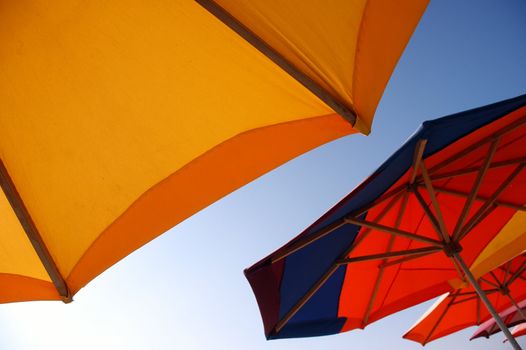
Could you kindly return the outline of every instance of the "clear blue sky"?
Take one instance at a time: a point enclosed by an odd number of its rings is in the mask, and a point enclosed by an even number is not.
[[[368,137],[357,135],[343,138],[300,157],[239,190],[189,219],[122,261],[81,290],[70,305],[54,302],[37,302],[0,305],[0,349],[239,349],[419,349],[420,345],[400,338],[428,307],[426,303],[379,321],[364,330],[319,338],[266,341],[255,299],[242,273],[244,269],[295,236],[356,186],[391,154],[423,121],[526,93],[526,1],[520,0],[432,0],[392,77],[377,111],[372,134]],[[430,349],[507,349],[500,334],[489,340],[467,341],[474,327],[425,346]],[[526,337],[520,341],[526,349]]]

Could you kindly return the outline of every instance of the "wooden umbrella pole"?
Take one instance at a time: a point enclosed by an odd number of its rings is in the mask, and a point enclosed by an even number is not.
[[[484,304],[512,346],[516,350],[522,350],[522,349],[517,342],[496,311],[484,292],[469,269],[460,255],[456,251],[452,255],[457,262]]]

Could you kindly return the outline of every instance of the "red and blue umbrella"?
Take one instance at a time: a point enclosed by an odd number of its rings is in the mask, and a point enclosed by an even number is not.
[[[287,244],[245,271],[257,299],[263,320],[266,335],[268,339],[328,335],[364,327],[377,320],[452,290],[451,284],[461,278],[473,279],[468,268],[484,248],[516,213],[525,211],[526,191],[526,94],[512,99],[438,119],[425,122],[416,133],[366,180],[312,225]]]

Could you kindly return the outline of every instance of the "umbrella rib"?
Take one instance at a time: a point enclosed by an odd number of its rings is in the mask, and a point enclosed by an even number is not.
[[[466,168],[440,174],[435,174],[431,175],[431,179],[434,181],[438,180],[454,178],[455,177],[477,172],[481,169],[477,166]],[[489,167],[491,169],[508,166],[512,165],[526,162],[526,157],[518,157],[520,158],[515,158],[507,160],[495,162],[491,163]]]
[[[451,300],[448,304],[443,312],[435,323],[430,331],[426,337],[423,343],[424,346],[429,340],[437,328],[438,326],[445,316],[447,312],[453,304],[456,298],[459,291],[457,291],[455,295],[453,295]]]
[[[451,240],[448,233],[438,201],[428,172],[426,167],[424,163],[421,163],[422,175],[424,182],[426,188],[429,193],[433,206],[435,210],[435,216],[437,220],[440,227],[440,233],[442,236],[445,243],[449,244]]]
[[[415,151],[413,159],[413,166],[412,164],[413,169],[411,177],[409,183],[412,184],[415,182],[420,164],[422,161],[423,154],[426,146],[427,144],[427,139],[420,139],[415,147]]]
[[[278,321],[274,328],[275,333],[279,333],[281,330],[292,317],[298,312],[300,308],[304,306],[310,299],[324,284],[334,273],[342,264],[335,262],[322,276],[294,306],[286,313],[282,319]],[[336,261],[337,261],[349,255],[351,251],[356,247],[353,243],[345,252],[343,252],[340,256]]]
[[[497,198],[520,173],[526,165],[526,163],[522,163],[515,168],[515,169],[497,189],[493,194],[482,206],[473,216],[467,224],[463,227],[458,236],[458,240],[463,239],[468,232],[482,219],[486,211],[489,207],[493,205]]]
[[[481,298],[477,295],[475,295],[459,300],[457,300],[453,303],[454,305],[459,304],[472,300],[476,299],[480,299]],[[490,290],[484,290],[484,292],[486,295],[493,294],[499,291],[499,289],[492,289]]]
[[[41,262],[45,268],[58,293],[66,303],[72,301],[70,293],[66,283],[44,242],[31,216],[13,182],[2,160],[0,160],[0,186],[9,202],[21,225],[32,245]]]
[[[521,348],[513,337],[510,332],[493,306],[487,296],[483,291],[475,278],[462,258],[458,252],[453,252],[452,256],[456,260],[474,289],[478,293],[481,300],[485,305],[487,309],[492,316],[499,327],[505,335],[514,349],[520,350]]]
[[[289,247],[277,252],[271,257],[271,261],[274,263],[283,259],[297,251],[326,236],[327,235],[345,225],[349,223],[344,219],[340,219],[326,227],[314,232],[305,239],[294,244]],[[389,211],[392,207],[400,198],[402,194],[398,194],[398,196],[392,199],[386,207],[382,211],[375,220],[381,220]],[[361,233],[360,237],[364,237],[356,240],[354,245],[358,245],[367,235],[370,230],[369,229]]]
[[[402,194],[400,194],[390,202],[388,204],[381,212],[377,217],[373,219],[375,223],[376,222],[380,221],[387,214],[400,198],[401,198]],[[352,244],[349,253],[353,251],[356,247],[360,245],[369,234],[372,230],[371,228],[366,228],[356,239]],[[348,220],[349,217],[344,218]]]
[[[373,305],[377,295],[384,272],[384,266],[379,266],[380,270],[378,273],[373,290],[369,299],[368,305],[365,314],[363,318],[363,325],[367,324]],[[403,215],[405,211],[409,196],[409,192],[405,192],[403,200],[397,216],[396,222],[394,227],[398,229]],[[420,150],[417,154],[417,159],[421,158],[426,141],[420,141],[418,149]],[[395,236],[391,236],[388,243],[386,251],[390,252],[394,244]],[[415,178],[416,176],[417,167],[415,167]],[[383,264],[388,260],[384,259]]]
[[[275,332],[278,333],[285,325],[310,299],[323,285],[341,265],[338,261],[348,256],[369,233],[372,229],[367,229],[362,233],[354,243],[350,245],[346,251],[342,253],[333,265],[325,273],[291,309],[275,326]],[[398,193],[398,196],[392,199],[375,220],[381,220],[389,211],[400,198],[402,194]]]
[[[363,214],[386,201],[388,199],[401,194],[402,192],[407,191],[407,185],[404,184],[394,189],[383,196],[374,201],[370,204],[363,207],[357,211],[350,214],[352,216],[358,217],[359,216]]]
[[[516,279],[520,277],[522,273],[526,270],[526,260],[524,261],[523,261],[519,268],[518,268],[516,272],[514,272],[507,283],[508,284],[509,284],[513,283]]]
[[[454,267],[460,279],[464,282],[465,282],[465,277],[461,270],[461,269],[456,262],[451,256],[450,259],[451,260]]]
[[[517,277],[513,278],[513,280],[518,279],[520,279],[526,282],[526,278],[523,277],[519,274]],[[503,270],[505,269],[501,266],[500,265],[499,269]],[[510,283],[511,279],[510,277],[510,280],[507,282]],[[514,274],[513,270],[512,272],[511,270],[512,274]]]
[[[460,292],[459,291],[458,296],[473,295],[477,295],[478,294],[474,291],[472,292]],[[497,289],[492,289],[493,291],[497,291]],[[484,291],[488,291],[490,290],[486,290]]]
[[[405,231],[376,223],[363,220],[357,218],[347,217],[346,220],[350,223],[373,229],[395,235],[429,244],[435,247],[445,248],[443,242],[428,238],[428,237],[417,235],[410,232]]]
[[[497,209],[497,204],[496,206],[494,202],[492,205],[483,212],[470,224],[470,228],[465,230],[466,231],[459,236],[458,241],[461,241],[470,231],[470,230],[481,222],[488,216],[496,209]]]
[[[490,274],[497,284],[498,286],[498,288],[502,289],[504,285],[499,280],[493,271],[490,271]]]
[[[470,194],[463,192],[440,187],[434,187],[435,191],[460,197],[466,197]],[[519,211],[526,211],[526,206],[519,205],[512,203],[504,201],[499,201],[497,200],[493,203],[498,206],[508,207]],[[477,196],[476,195],[475,200],[482,201],[488,201],[488,197],[481,196]],[[421,183],[419,186],[423,186]]]
[[[490,281],[483,277],[481,277],[480,280],[488,284],[497,288],[500,288],[500,285],[497,283],[496,285],[494,282]]]
[[[511,260],[506,264],[506,268],[504,278],[505,283],[508,283],[508,276],[512,277],[510,275],[511,264],[512,262]],[[510,279],[511,281],[511,278]]]
[[[325,273],[314,285],[289,311],[282,319],[278,321],[275,327],[275,333],[279,333],[286,324],[312,296],[315,294],[340,266],[339,264],[334,264]]]
[[[494,138],[502,136],[517,129],[526,123],[526,117],[523,117],[506,126],[476,143],[466,148],[462,151],[432,167],[428,172],[432,175],[445,166],[461,158],[467,154],[482,146],[487,143],[492,141]]]
[[[338,264],[347,264],[365,261],[387,259],[392,257],[405,256],[420,255],[426,253],[432,253],[437,252],[443,250],[439,247],[424,247],[422,248],[411,249],[399,251],[394,251],[383,253],[366,255],[349,258],[342,259],[338,261]]]
[[[304,240],[297,243],[274,254],[271,258],[272,264],[279,261],[310,244],[324,237],[334,231],[347,224],[347,222],[343,219],[339,219],[339,220],[324,228],[320,230],[315,232]]]
[[[418,259],[431,254],[442,251],[442,249],[440,248],[434,248],[437,250],[430,250],[429,252],[425,252],[420,254],[416,254],[414,255],[401,258],[389,261],[386,262],[379,265],[379,267],[383,267],[383,268],[401,264],[402,263],[412,260]],[[405,267],[404,270],[408,270]]]
[[[380,268],[373,289],[371,296],[369,299],[363,320],[363,325],[367,325],[379,288],[385,271],[385,267],[394,265],[394,263],[387,265],[387,259],[384,259],[382,263],[379,267]],[[420,139],[415,148],[415,152],[413,156],[413,171],[409,183],[412,184],[415,182],[418,172],[419,165],[422,161],[422,156],[424,155],[424,151],[427,144],[427,139]],[[398,229],[407,205],[407,202],[409,198],[409,187],[408,190],[405,194],[404,198],[396,219],[395,228]],[[396,264],[400,264],[406,261],[427,255],[432,253],[422,253],[415,256],[407,256],[400,259],[396,259]],[[394,242],[396,236],[390,236],[386,251],[390,252],[393,246]]]
[[[355,111],[344,103],[336,98],[331,93],[321,86],[300,70],[253,32],[222,7],[212,0],[194,0],[210,13],[245,40],[256,49],[272,61],[331,108],[337,113],[345,119],[353,126],[355,125],[357,118]]]
[[[431,211],[428,205],[416,187],[412,190],[415,196],[419,202],[424,211],[426,215],[429,219],[435,230],[440,240],[442,238],[440,225],[439,224],[437,219]]]
[[[490,150],[486,156],[483,165],[477,175],[474,185],[471,189],[470,193],[465,203],[461,213],[458,219],[453,232],[453,241],[457,240],[461,229],[465,221],[475,199],[477,195],[483,180],[486,174],[495,153],[500,140],[500,137],[495,138],[490,146]]]

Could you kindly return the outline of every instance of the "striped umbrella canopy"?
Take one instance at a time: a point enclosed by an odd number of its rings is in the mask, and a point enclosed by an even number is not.
[[[526,94],[512,99],[427,122],[375,172],[334,207],[297,237],[245,271],[258,302],[267,338],[305,337],[338,333],[364,327],[377,320],[452,290],[459,277],[466,278],[476,285],[475,278],[468,269],[488,244],[497,236],[516,213],[526,211]]]
[[[522,323],[514,327],[511,332],[512,332],[512,335],[516,338],[521,336],[526,335],[526,323]]]
[[[68,302],[79,289],[118,260],[216,200],[292,158],[328,141],[356,132],[368,134],[377,104],[397,61],[427,5],[427,0],[289,1],[250,0],[242,1],[215,0],[125,1],[3,1],[0,16],[0,210],[0,302],[59,299]]]
[[[509,327],[518,326],[526,321],[526,299],[517,303],[517,306],[513,305],[509,307],[500,313],[499,314],[502,319],[506,324]],[[470,339],[471,340],[481,337],[489,338],[493,334],[500,332],[500,328],[496,324],[496,322],[492,319],[488,319],[487,321],[482,323],[479,327],[473,334]],[[514,337],[517,337],[517,332],[515,327],[511,332]]]
[[[476,332],[471,339],[500,331],[499,327],[483,304],[472,286],[467,286],[446,294],[437,301],[411,328],[403,337],[418,342],[423,345],[440,338],[474,325],[482,325],[479,329],[481,333]],[[510,327],[525,320],[521,307],[526,306],[525,302],[517,303],[526,299],[526,254],[522,254],[517,257],[493,270],[479,278],[479,283],[506,326]]]

